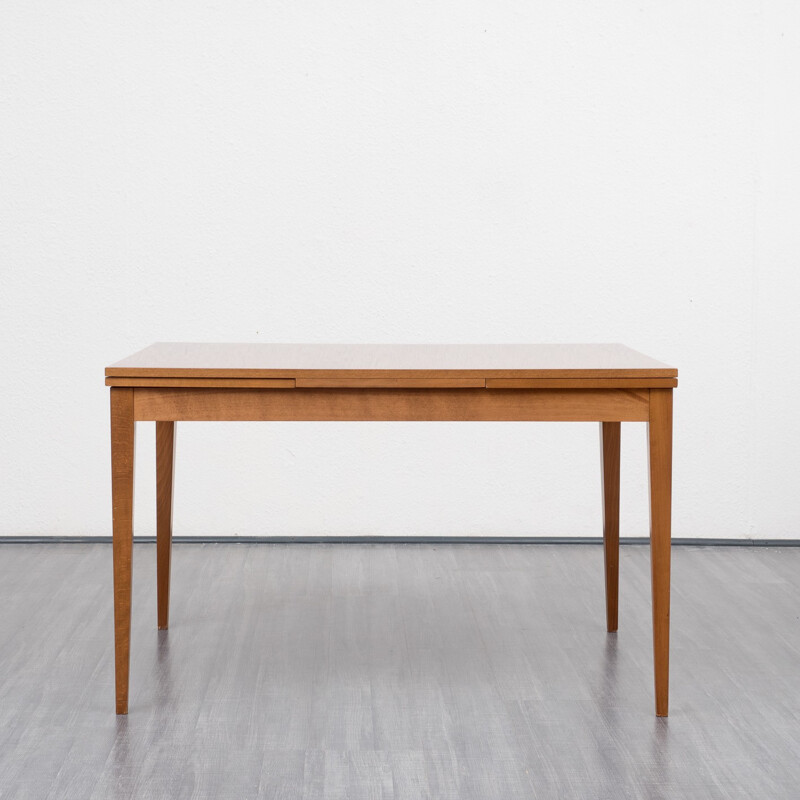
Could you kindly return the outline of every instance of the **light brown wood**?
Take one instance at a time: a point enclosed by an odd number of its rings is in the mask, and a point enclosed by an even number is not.
[[[460,378],[455,379],[439,378],[388,378],[354,378],[346,379],[324,378],[296,378],[296,388],[388,388],[392,389],[413,388],[448,388],[452,389],[469,388],[485,388],[485,380],[481,378]]]
[[[620,461],[620,446],[621,426],[620,422],[601,422],[600,426],[603,509],[603,534],[607,631],[615,633],[618,629],[619,546]]]
[[[338,380],[356,378],[623,378],[676,377],[678,370],[619,344],[423,344],[419,345],[339,344],[269,344],[157,343],[106,368],[106,375],[115,377],[216,378],[330,378]]]
[[[156,344],[106,369],[111,401],[116,680],[117,713],[128,713],[135,420],[156,420],[157,480],[158,626],[168,627],[175,439],[175,420],[372,421],[599,421],[601,426],[607,629],[614,632],[618,622],[620,422],[647,421],[649,426],[652,586],[656,714],[668,714],[668,691],[672,390],[677,384],[677,370],[619,345],[214,345]]]
[[[134,390],[127,388],[112,388],[110,392],[113,544],[114,615],[115,629],[115,662],[116,714],[127,714],[130,653],[133,517],[134,461],[135,442],[134,401]]]
[[[274,389],[290,389],[295,388],[295,379],[259,378],[196,378],[174,377],[170,378],[148,377],[109,377],[105,379],[106,386],[155,387],[195,387],[218,388],[251,388]]]
[[[568,388],[664,388],[677,386],[677,378],[655,378],[641,377],[639,378],[542,378],[522,379],[490,378],[486,380],[486,389]]]
[[[171,421],[157,421],[156,426],[156,483],[157,505],[157,607],[158,629],[168,629],[172,540],[172,524],[175,442],[175,423]]]
[[[535,379],[479,378],[401,378],[389,376],[364,378],[299,378],[295,379],[257,378],[107,377],[105,381],[106,386],[213,388],[254,388],[277,389],[304,388],[484,388],[496,389],[575,388],[671,388],[677,386],[677,378],[544,378]]]
[[[651,533],[651,565],[655,693],[656,716],[668,716],[670,592],[672,449],[672,389],[657,389],[650,392],[650,418],[648,423]]]
[[[290,392],[265,392],[255,389],[179,389],[140,388],[135,390],[135,415],[137,420],[256,421],[615,421],[623,420],[647,421],[649,412],[647,390],[527,390],[490,392],[483,389],[307,389]]]

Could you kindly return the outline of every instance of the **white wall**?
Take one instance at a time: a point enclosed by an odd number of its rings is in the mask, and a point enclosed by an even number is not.
[[[0,397],[0,535],[110,534],[108,414],[102,367],[155,340],[393,342],[621,341],[680,368],[676,404],[674,535],[696,537],[800,537],[800,424],[795,406],[800,380],[800,326],[796,308],[800,278],[800,9],[791,0],[584,2],[569,0],[325,2],[4,2],[0,6]],[[175,534],[252,535],[353,534],[598,535],[600,491],[595,424],[202,424],[180,425]],[[647,532],[645,425],[623,426],[623,536]],[[154,531],[153,424],[139,423],[137,534]]]

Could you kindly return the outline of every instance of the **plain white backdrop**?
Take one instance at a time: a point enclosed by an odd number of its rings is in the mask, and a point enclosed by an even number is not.
[[[800,425],[796,408],[800,360],[800,6],[791,0],[589,2],[573,0],[258,2],[2,2],[0,6],[0,535],[110,535],[108,403],[102,368],[153,341],[397,342],[622,342],[680,368],[675,410],[674,529],[675,537],[800,537]],[[179,424],[175,535],[600,535],[598,426],[588,424]],[[623,425],[622,536],[646,535],[648,527],[644,424]],[[136,533],[154,533],[153,424],[138,423]]]

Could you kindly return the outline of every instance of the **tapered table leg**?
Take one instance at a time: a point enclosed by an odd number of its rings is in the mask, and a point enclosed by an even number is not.
[[[128,714],[131,610],[134,469],[135,427],[133,408],[133,388],[119,388],[110,389],[113,532],[113,556],[115,653],[116,714]]]
[[[671,547],[672,401],[672,389],[650,389],[649,440],[651,543],[651,565],[656,716],[668,716],[669,666],[670,569]]]
[[[603,529],[606,607],[607,628],[608,632],[616,632],[618,628],[619,547],[620,464],[620,422],[600,422],[603,505]]]
[[[171,421],[156,421],[156,476],[157,498],[157,603],[158,629],[168,629],[171,561],[173,489],[175,440],[175,423]]]

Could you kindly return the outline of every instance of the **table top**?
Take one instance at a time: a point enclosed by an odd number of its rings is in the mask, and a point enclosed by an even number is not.
[[[675,386],[676,369],[620,344],[298,344],[236,343],[156,343],[106,368],[106,376],[115,380],[106,382],[119,386],[122,378],[216,378],[263,379],[342,378],[547,379],[577,379],[597,378],[616,379],[671,378],[670,384]]]

